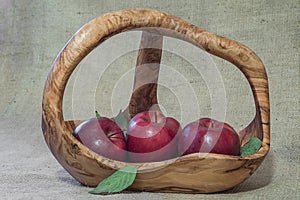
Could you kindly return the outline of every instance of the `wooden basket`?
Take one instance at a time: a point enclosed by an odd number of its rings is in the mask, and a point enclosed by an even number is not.
[[[137,176],[132,186],[127,190],[166,192],[197,193],[209,193],[227,190],[239,184],[252,175],[262,162],[269,150],[270,140],[270,121],[268,83],[266,72],[263,64],[257,55],[247,47],[237,42],[210,33],[186,22],[176,17],[157,10],[144,10],[134,9],[132,10],[124,10],[106,14],[91,21],[81,28],[70,40],[58,55],[52,66],[45,85],[42,103],[42,128],[46,142],[56,159],[73,177],[81,183],[88,186],[95,186],[102,180],[118,169],[127,165],[140,165]],[[93,152],[79,142],[71,135],[76,126],[76,121],[64,121],[62,106],[64,91],[69,78],[75,68],[86,55],[105,40],[118,33],[137,29],[143,31],[137,62],[137,66],[146,63],[157,63],[153,77],[154,83],[133,91],[129,106],[123,113],[129,118],[157,103],[156,91],[163,36],[168,36],[187,41],[212,54],[229,61],[239,68],[246,77],[251,87],[255,101],[256,113],[255,117],[251,123],[238,134],[243,146],[253,135],[263,140],[262,146],[256,154],[244,157],[215,154],[196,153],[180,157],[176,159],[157,162],[139,163],[129,163],[112,160],[104,157]],[[140,77],[135,73],[135,85],[144,79]],[[152,42],[156,48],[142,48]],[[144,69],[137,67],[136,71]]]

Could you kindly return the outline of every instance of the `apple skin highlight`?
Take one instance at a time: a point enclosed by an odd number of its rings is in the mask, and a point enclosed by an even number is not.
[[[137,114],[133,117],[129,123],[128,130],[127,146],[128,148],[129,160],[132,162],[152,162],[165,160],[173,158],[178,155],[177,151],[178,137],[181,130],[180,124],[176,119],[169,117],[165,117],[161,112],[155,111],[146,111]]]
[[[126,141],[123,132],[117,124],[112,120],[108,118],[104,117],[97,118],[93,118],[86,121],[79,125],[75,130],[73,134],[80,142],[90,149],[96,153],[108,158],[121,161],[126,161],[127,157],[127,151],[126,153],[127,148]]]
[[[186,125],[183,129],[179,138],[178,146],[178,150],[181,155],[185,155],[198,152],[207,153],[211,153],[231,155],[238,156],[240,153],[240,140],[238,135],[234,129],[229,125],[227,123],[223,123],[213,119],[207,118],[202,118],[197,121],[192,122]]]

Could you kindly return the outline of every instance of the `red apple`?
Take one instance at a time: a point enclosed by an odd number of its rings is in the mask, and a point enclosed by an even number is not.
[[[73,133],[74,136],[83,144],[94,152],[111,159],[122,161],[126,161],[126,141],[123,132],[117,124],[112,120],[108,118],[104,117],[100,117],[98,118],[93,118],[84,122],[77,127]]]
[[[129,123],[128,130],[127,145],[129,153],[129,157],[130,161],[135,162],[151,162],[164,160],[173,158],[173,157],[177,156],[177,133],[181,131],[180,123],[175,119],[170,117],[165,117],[161,112],[155,111],[144,111],[146,112],[139,113],[132,118]]]
[[[226,123],[223,123],[213,119],[207,118],[203,118],[199,120],[191,123],[185,126],[181,133],[179,140],[178,150],[181,155],[184,155],[198,152],[211,153],[232,155],[236,156],[240,154],[240,142],[239,137],[235,130],[231,126]]]

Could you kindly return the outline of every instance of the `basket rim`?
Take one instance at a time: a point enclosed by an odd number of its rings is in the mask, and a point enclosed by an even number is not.
[[[103,164],[113,169],[118,169],[127,166],[138,166],[138,172],[141,172],[155,169],[156,168],[165,167],[173,163],[177,164],[178,163],[187,161],[191,162],[203,159],[209,159],[213,160],[217,159],[219,160],[246,161],[263,159],[269,151],[270,147],[270,145],[266,143],[262,142],[262,146],[260,148],[258,152],[249,156],[238,156],[222,154],[210,153],[205,153],[201,152],[193,153],[174,158],[166,160],[151,162],[145,162],[141,163],[133,162],[129,162],[114,160],[96,153],[75,139],[73,142],[79,146],[79,148],[83,148],[87,150],[91,156],[95,158],[98,160],[105,161]],[[115,167],[118,166],[117,168]]]

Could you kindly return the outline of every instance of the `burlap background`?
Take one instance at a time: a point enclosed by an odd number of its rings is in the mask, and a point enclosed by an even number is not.
[[[139,199],[220,199],[300,199],[299,173],[300,137],[299,133],[300,125],[300,68],[299,64],[300,40],[300,0],[295,0],[261,0],[243,1],[239,0],[229,1],[161,1],[157,0],[147,1],[126,0],[122,1],[77,1],[73,0],[55,1],[24,0],[20,1],[0,0],[0,154],[0,183],[1,199]],[[265,64],[269,76],[271,108],[271,150],[261,167],[250,179],[232,190],[221,194],[203,195],[170,194],[152,193],[123,194],[101,197],[87,194],[88,188],[82,186],[69,175],[55,160],[45,144],[40,126],[42,89],[51,64],[57,54],[67,41],[83,24],[96,17],[107,12],[129,8],[150,8],[159,9],[179,17],[209,31],[238,41],[248,46],[258,54]],[[254,114],[248,86],[238,70],[218,58],[212,58],[221,73],[226,90],[227,105],[226,120],[238,129],[244,127]],[[112,69],[103,79],[98,94],[102,101],[96,105],[104,114],[111,115],[110,105],[111,85],[116,80]],[[178,102],[169,100],[172,95],[167,88],[161,88],[159,93],[161,101],[167,111],[176,116],[181,114],[177,112]],[[199,78],[198,80],[187,66],[182,72],[187,77],[194,88],[203,87]],[[123,64],[130,68],[134,65],[134,57],[128,56],[115,61],[114,65]],[[204,92],[204,97],[199,102],[202,113],[207,114],[211,110],[210,105],[206,103],[209,98]],[[166,53],[166,63],[177,69],[185,63],[175,59],[169,59]],[[65,105],[72,104],[72,90],[67,90]],[[65,114],[67,118],[72,118],[72,109],[66,105]],[[205,87],[200,90],[195,89],[199,99]],[[180,91],[180,86],[173,86]],[[94,105],[88,109],[94,109]]]

